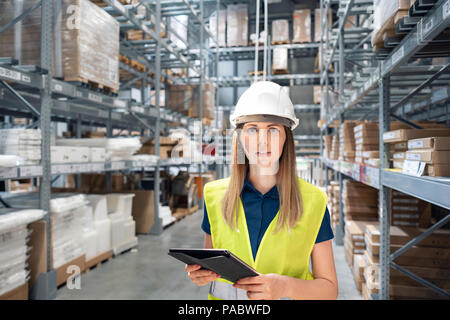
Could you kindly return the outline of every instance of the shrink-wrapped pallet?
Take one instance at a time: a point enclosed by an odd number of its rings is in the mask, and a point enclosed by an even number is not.
[[[215,12],[210,16],[209,21],[209,28],[211,32],[215,37],[214,41],[217,37],[218,36],[218,43],[219,47],[225,47],[226,45],[226,28],[227,10],[219,10],[218,19],[218,35],[217,34],[217,12]],[[210,47],[216,47],[216,42],[211,40],[210,43]]]
[[[314,34],[314,42],[320,42],[320,38],[322,31],[322,24],[325,24],[325,21],[327,18],[325,14],[321,15],[321,10],[319,9],[315,9],[314,14],[315,21],[314,26],[315,27]],[[328,13],[328,29],[326,30],[331,30],[332,23],[332,19],[331,10],[329,10]],[[326,33],[325,31],[322,35],[322,40],[325,41],[326,39]],[[325,11],[324,9],[323,12]]]
[[[373,46],[374,45],[383,41],[382,36],[383,33],[390,30],[390,32],[395,34],[395,26],[394,22],[395,18],[398,13],[405,12],[409,10],[410,4],[410,0],[374,0],[374,13],[373,30],[371,41]]]
[[[286,71],[288,70],[288,49],[286,48],[274,48],[273,51],[273,59],[272,70],[275,71],[279,70]]]
[[[235,5],[227,5],[227,47],[238,46],[248,46],[248,4],[237,4]]]
[[[117,92],[119,85],[119,24],[115,18],[88,0],[52,0],[54,14],[52,18],[53,34],[53,48],[52,69],[54,77],[63,78],[68,81],[91,82],[100,88],[105,87]],[[39,8],[4,33],[0,34],[0,57],[13,57],[23,65],[40,65],[41,13]],[[4,25],[12,20],[16,16],[21,14],[35,5],[40,1],[34,0],[21,1],[17,0],[0,1],[0,25]]]
[[[278,19],[280,20],[276,20],[272,21],[272,43],[289,43],[289,23],[287,19]]]
[[[304,43],[311,42],[311,11],[308,9],[303,9],[301,10],[295,10],[293,14],[293,43]]]
[[[179,15],[170,17],[169,24],[169,29],[174,31],[169,33],[169,40],[171,40],[172,44],[176,46],[177,48],[182,49],[186,49],[186,45],[185,42],[187,42],[188,24],[189,19],[188,15]]]

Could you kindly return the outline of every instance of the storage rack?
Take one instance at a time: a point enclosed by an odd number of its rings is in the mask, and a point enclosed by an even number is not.
[[[430,5],[418,15],[406,18],[402,26],[407,28],[405,37],[391,52],[376,56],[372,53],[353,54],[351,58],[355,65],[353,77],[349,79],[343,74],[347,70],[348,54],[353,48],[367,47],[370,40],[370,31],[362,33],[355,37],[353,33],[346,32],[343,27],[349,16],[364,14],[366,19],[370,17],[371,10],[371,1],[359,0],[339,1],[321,0],[321,10],[329,10],[331,6],[337,4],[339,21],[338,28],[332,30],[331,40],[327,32],[326,39],[320,44],[324,51],[321,72],[321,86],[328,87],[327,78],[329,64],[333,64],[339,69],[339,76],[333,90],[339,93],[339,102],[332,106],[328,93],[322,107],[325,111],[325,122],[321,128],[321,135],[328,134],[336,120],[343,124],[344,119],[374,119],[379,121],[380,157],[380,169],[342,161],[331,161],[321,157],[326,171],[326,180],[328,185],[328,169],[334,170],[339,176],[339,184],[342,192],[344,176],[379,189],[380,242],[380,254],[379,295],[372,295],[373,299],[389,299],[390,267],[394,268],[427,287],[447,297],[449,293],[398,265],[393,260],[437,229],[450,221],[450,215],[447,215],[420,235],[410,241],[394,253],[390,254],[390,214],[389,201],[391,188],[450,210],[450,179],[429,177],[419,177],[389,171],[389,145],[383,143],[383,133],[390,130],[390,117],[411,125],[410,120],[433,119],[446,122],[449,128],[449,66],[414,66],[409,60],[413,57],[432,57],[434,52],[430,51],[420,52],[425,46],[435,43],[432,41],[450,25],[450,0],[429,1]],[[342,244],[344,229],[344,217],[341,191],[340,200],[339,224],[336,236],[337,243]],[[415,8],[420,7],[423,1],[417,0]],[[357,24],[355,28],[364,29]],[[442,56],[442,51],[436,55]],[[323,148],[321,139],[321,152]]]
[[[32,10],[41,9],[41,38],[40,67],[18,65],[14,59],[5,57],[0,59],[0,81],[14,99],[2,98],[1,114],[6,115],[32,118],[31,127],[40,127],[42,133],[41,158],[40,165],[24,165],[0,171],[0,181],[19,178],[39,178],[40,208],[48,213],[44,216],[47,226],[47,239],[50,239],[50,203],[52,175],[75,174],[90,172],[106,172],[107,190],[111,189],[111,177],[109,173],[113,171],[154,171],[155,223],[149,233],[160,234],[163,230],[162,223],[158,211],[159,207],[160,171],[163,167],[176,166],[197,166],[200,173],[207,164],[187,162],[183,159],[160,159],[155,162],[127,161],[113,161],[102,163],[50,164],[50,141],[51,121],[71,121],[77,133],[77,137],[81,137],[81,125],[96,126],[107,126],[107,136],[111,137],[113,128],[126,129],[153,130],[155,141],[155,154],[159,156],[159,138],[161,129],[167,130],[167,122],[175,122],[185,127],[197,129],[202,143],[203,127],[208,131],[209,127],[186,116],[160,108],[160,89],[166,89],[167,79],[177,84],[198,83],[200,91],[204,81],[209,79],[209,74],[203,74],[204,60],[210,55],[209,48],[203,48],[208,37],[212,41],[216,41],[204,21],[203,0],[198,1],[195,5],[188,1],[174,5],[170,2],[158,0],[150,1],[140,1],[136,6],[123,4],[116,0],[104,0],[104,10],[117,15],[121,30],[138,29],[151,37],[150,48],[143,52],[140,47],[143,42],[120,40],[120,53],[144,64],[155,75],[152,79],[147,72],[139,72],[122,63],[118,66],[136,76],[122,87],[128,87],[138,80],[142,80],[142,93],[148,83],[152,83],[155,90],[155,106],[149,104],[150,98],[143,95],[142,104],[108,95],[53,78],[51,69],[52,59],[52,13],[54,9],[51,1],[42,0]],[[200,27],[200,47],[199,54],[186,55],[187,50],[181,50],[170,43],[168,39],[160,37],[161,17],[173,14],[188,14],[196,20]],[[47,240],[47,273],[40,275],[33,289],[32,299],[47,299],[56,297],[56,271],[50,269],[50,244]],[[198,76],[194,78],[181,78],[171,76],[166,69],[180,66],[186,67],[195,71]],[[143,23],[142,18],[136,14],[135,8],[142,5],[156,16],[155,27],[150,23]],[[10,27],[25,17],[32,11],[28,11],[6,25]],[[165,63],[161,58],[163,52],[172,55],[176,58]],[[200,93],[199,119],[202,119],[202,102]],[[200,69],[192,62],[200,60]],[[161,76],[164,72],[166,83],[161,82]],[[7,30],[1,26],[0,32]],[[172,31],[167,24],[166,30]],[[8,82],[15,83],[11,87]]]

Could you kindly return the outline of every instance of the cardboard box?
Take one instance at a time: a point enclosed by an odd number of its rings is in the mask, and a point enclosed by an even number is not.
[[[379,150],[379,145],[377,144],[357,144],[355,148],[356,148],[357,151],[375,151]]]
[[[136,196],[133,198],[132,213],[133,218],[136,224],[136,233],[141,234],[148,234],[150,230],[154,223],[154,192],[149,190],[137,190],[133,192]]]
[[[29,252],[28,265],[30,272],[30,278],[28,284],[31,291],[36,281],[41,273],[47,273],[47,242],[46,223],[43,219],[32,223],[28,225],[29,230],[32,231],[27,245],[31,248]]]
[[[56,269],[56,282],[57,286],[59,286],[63,284],[67,281],[69,277],[73,276],[73,273],[69,272],[71,267],[74,266],[78,266],[81,274],[85,269],[85,263],[86,259],[84,254],[76,258],[57,268]]]
[[[377,145],[379,142],[379,137],[378,135],[368,136],[364,136],[364,135],[360,137],[356,137],[355,135],[355,143],[358,144],[370,144]]]
[[[393,149],[396,151],[406,151],[408,148],[408,146],[407,142],[399,142],[401,143],[396,143],[393,145]]]
[[[3,300],[28,300],[28,284],[27,282],[22,285],[12,290],[1,295],[0,296],[0,301]]]
[[[406,156],[406,152],[395,152],[393,155],[393,159],[398,161],[401,160],[405,160]]]
[[[288,70],[288,49],[286,48],[274,48],[273,51],[273,59],[272,70]]]
[[[424,173],[429,176],[444,177],[450,177],[450,164],[427,164]]]
[[[446,151],[432,151],[431,149],[423,150],[419,150],[413,150],[415,151],[410,150],[406,151],[406,160],[420,161],[428,163],[437,164],[450,164],[450,150]]]
[[[432,149],[433,151],[437,151],[450,150],[450,137],[427,137],[429,138],[424,138],[409,140],[408,143],[408,147],[407,145],[408,150],[425,149]]]
[[[383,141],[386,143],[393,143],[402,142],[418,138],[433,137],[437,137],[450,136],[450,129],[400,129],[398,130],[390,131],[383,133]]]
[[[370,122],[364,122],[354,127],[354,132],[359,132],[363,131],[368,132],[378,132],[379,128],[378,123]]]
[[[311,11],[308,9],[303,9],[301,10],[295,10],[293,14],[293,43],[304,43],[311,42]]]
[[[390,231],[390,239],[391,245],[401,245],[405,244],[412,239],[421,234],[426,230],[423,228],[419,228],[399,227],[391,226]],[[430,235],[422,240],[417,246],[424,247],[441,247],[450,248],[450,230],[440,229],[435,231]],[[365,233],[365,236],[369,238],[373,243],[379,243],[379,239],[380,235],[379,231],[379,227],[375,225],[367,225]]]
[[[326,21],[326,17],[324,13],[322,18],[321,15],[321,9],[315,9],[314,12],[314,38],[314,42],[320,42],[320,38],[322,31],[321,32],[322,24]],[[332,22],[332,13],[330,9],[328,12],[328,28],[325,29],[327,30],[331,30]],[[326,31],[325,31],[322,36],[323,41],[327,40],[326,39]],[[322,11],[325,13],[325,10]]]

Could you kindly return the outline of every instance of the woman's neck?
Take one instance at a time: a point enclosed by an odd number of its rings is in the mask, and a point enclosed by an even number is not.
[[[276,185],[277,179],[276,175],[262,175],[257,165],[250,165],[248,174],[247,178],[257,190],[263,194],[267,193],[269,191]]]

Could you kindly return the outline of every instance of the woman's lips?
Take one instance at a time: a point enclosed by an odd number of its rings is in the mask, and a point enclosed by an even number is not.
[[[255,154],[259,157],[270,157],[271,153],[272,152],[258,152]]]

